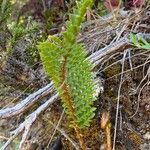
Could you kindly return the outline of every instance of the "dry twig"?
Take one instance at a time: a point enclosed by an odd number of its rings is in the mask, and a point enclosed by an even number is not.
[[[23,146],[27,138],[29,131],[30,133],[31,127],[36,120],[39,115],[43,112],[58,98],[58,94],[56,94],[54,95],[42,105],[33,112],[26,118],[24,122],[20,124],[18,128],[12,132],[10,133],[12,133],[12,137],[7,141],[1,149],[1,150],[5,150],[7,147],[11,142],[13,140],[22,132],[23,132],[23,134],[22,139],[20,143],[19,148],[21,150],[21,149]]]
[[[0,119],[3,119],[12,117],[17,115],[23,112],[32,106],[38,101],[44,97],[48,95],[52,92],[52,83],[49,84],[35,92],[36,93],[31,94],[26,98],[22,101],[13,107],[9,108],[1,109],[0,112]]]
[[[114,135],[113,146],[113,150],[115,150],[116,137],[117,133],[118,119],[119,109],[120,97],[121,89],[123,82],[124,67],[125,58],[127,54],[127,51],[125,51],[124,54],[122,61],[122,68],[120,80],[120,83],[118,91],[117,105],[116,110],[115,125]]]

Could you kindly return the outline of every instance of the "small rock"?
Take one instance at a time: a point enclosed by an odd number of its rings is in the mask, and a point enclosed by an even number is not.
[[[144,134],[143,138],[144,136],[144,139],[149,140],[150,140],[150,132],[146,132],[148,133]]]

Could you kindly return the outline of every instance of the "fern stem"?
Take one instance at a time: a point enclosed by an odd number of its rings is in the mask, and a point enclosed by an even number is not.
[[[63,62],[62,61],[61,71],[61,75],[60,77],[62,82],[64,82],[60,84],[62,84],[62,88],[61,86],[63,93],[61,93],[61,95],[63,99],[64,102],[65,100],[65,103],[67,107],[67,108],[71,114],[70,117],[72,118],[70,118],[72,122],[70,123],[72,123],[72,127],[73,127],[76,133],[76,136],[79,141],[80,146],[82,150],[86,150],[86,146],[83,139],[83,136],[79,127],[77,123],[76,112],[74,105],[73,100],[70,94],[70,89],[68,84],[66,84],[65,79],[66,81],[67,74],[67,70],[66,66],[67,62],[67,58],[65,55]]]
[[[86,146],[84,140],[83,141],[83,136],[79,127],[74,127],[75,133],[76,131],[76,136],[79,141],[80,146],[82,150],[86,150]]]

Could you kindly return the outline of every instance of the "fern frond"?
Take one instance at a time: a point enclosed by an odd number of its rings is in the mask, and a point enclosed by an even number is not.
[[[79,32],[80,26],[83,20],[86,13],[87,8],[91,6],[93,0],[82,0],[78,2],[76,7],[73,11],[73,13],[70,17],[70,21],[67,22],[67,30],[63,33],[64,37],[62,41],[57,36],[52,36],[48,38],[49,42],[48,41],[41,43],[38,47],[40,51],[41,58],[46,71],[53,81],[58,92],[62,100],[65,111],[68,116],[70,120],[70,125],[74,128],[80,143],[81,149],[86,150],[86,147],[83,140],[80,129],[89,126],[92,119],[94,115],[95,108],[92,106],[95,99],[94,96],[94,90],[93,75],[91,71],[92,67],[90,63],[86,58],[86,53],[83,45],[76,43],[76,37]]]
[[[89,62],[85,59],[86,55],[83,45],[75,44],[73,45],[68,58],[67,65],[68,74],[67,83],[69,86],[71,91],[72,97],[76,111],[76,115],[77,121],[79,127],[82,128],[89,126],[92,118],[93,118],[95,109],[96,108],[92,107],[94,99],[93,95],[94,91],[93,75],[91,71],[91,67],[92,68]]]
[[[51,78],[54,83],[57,89],[59,86],[61,81],[60,80],[59,73],[60,75],[60,69],[61,63],[62,53],[61,49],[60,49],[53,43],[51,43],[48,41],[44,42],[43,42],[38,45],[38,49],[40,50],[40,54],[43,64],[44,67],[47,73]]]
[[[53,81],[57,90],[58,90],[62,99],[65,110],[69,117],[71,121],[76,123],[81,129],[89,125],[94,115],[94,109],[96,108],[92,107],[94,99],[93,95],[94,91],[93,75],[91,71],[91,67],[90,63],[86,59],[86,54],[83,45],[76,43],[76,37],[79,32],[80,25],[84,19],[84,16],[88,7],[92,4],[92,0],[82,0],[77,2],[77,6],[74,10],[72,15],[70,15],[70,20],[67,24],[67,29],[64,35],[64,39],[62,40],[55,36],[50,36],[46,42],[41,43],[38,47],[40,51],[41,58],[46,71]]]
[[[77,5],[76,8],[73,9],[73,14],[70,15],[70,20],[71,21],[67,22],[67,28],[66,32],[62,33],[64,34],[64,43],[69,43],[73,44],[75,42],[77,34],[79,33],[80,26],[83,21],[85,16],[84,16],[86,13],[87,8],[91,6],[93,1],[94,0],[79,0],[81,1],[77,1]]]

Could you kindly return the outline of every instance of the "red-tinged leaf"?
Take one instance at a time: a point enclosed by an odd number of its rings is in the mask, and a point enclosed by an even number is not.
[[[120,0],[105,0],[104,4],[107,10],[110,11],[111,11],[117,8],[118,7],[120,2],[118,1]]]

